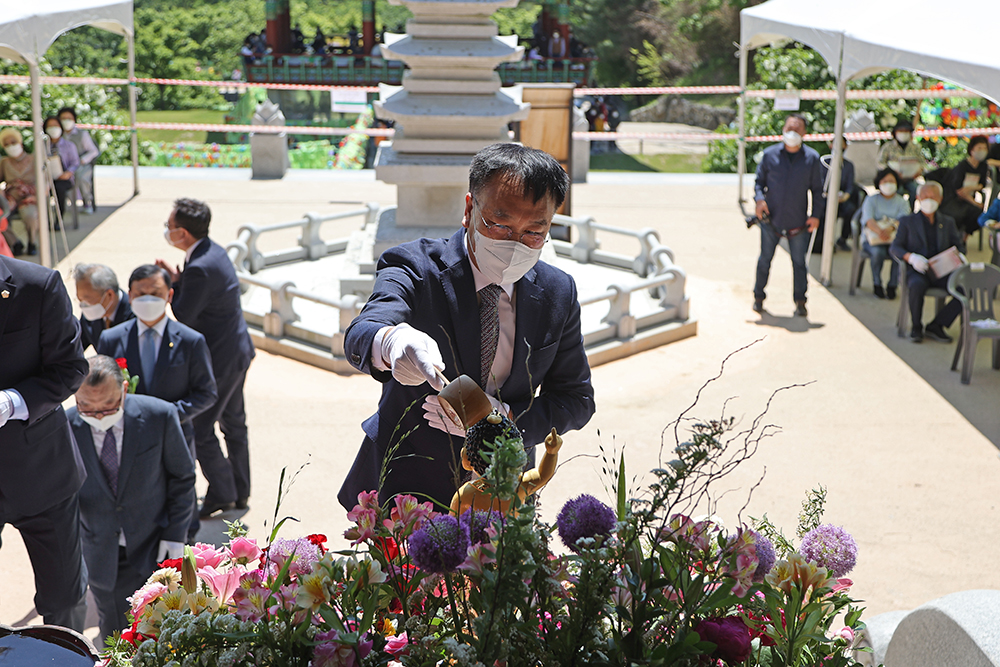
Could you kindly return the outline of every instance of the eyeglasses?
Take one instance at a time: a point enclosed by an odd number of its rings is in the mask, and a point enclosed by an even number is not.
[[[491,223],[486,220],[482,213],[482,208],[473,196],[473,201],[476,206],[480,208],[480,217],[486,230],[485,235],[495,240],[515,240],[530,248],[535,249],[541,248],[544,244],[546,239],[547,233],[530,232],[525,232],[521,234],[514,239],[515,233],[513,229],[507,226],[495,223]]]
[[[119,399],[118,404],[114,407],[110,409],[92,411],[80,409],[78,405],[78,413],[82,415],[100,419],[106,416],[114,414],[118,411],[122,404],[124,397],[124,390]]]

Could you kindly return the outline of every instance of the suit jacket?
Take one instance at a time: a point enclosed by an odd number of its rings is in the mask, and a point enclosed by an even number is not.
[[[919,212],[904,216],[900,218],[896,236],[890,247],[890,252],[894,258],[903,261],[903,256],[907,253],[917,253],[929,259],[933,255],[945,250],[954,244],[962,254],[966,251],[966,246],[962,236],[958,231],[955,220],[951,217],[938,211],[935,215],[935,219],[933,228],[936,235],[937,250],[933,251],[929,244],[928,233],[931,229],[928,219],[923,213]]]
[[[213,406],[218,398],[211,360],[207,344],[203,335],[179,322],[167,318],[151,384],[143,377],[138,336],[138,320],[134,319],[102,332],[97,348],[98,353],[115,358],[125,358],[129,369],[140,377],[135,393],[155,397],[173,403],[178,412],[182,428],[189,443],[193,443],[193,431],[192,418]]]
[[[106,330],[103,318],[92,321],[87,320],[81,316],[80,321],[82,333],[82,342],[84,351],[91,346],[97,349],[98,342],[102,333]],[[130,300],[126,292],[120,290],[120,299],[110,326],[113,327],[135,318],[135,316],[130,306]]]
[[[240,302],[240,285],[231,261],[223,248],[206,237],[194,250],[178,281],[173,284],[174,294],[171,308],[178,321],[203,334],[210,350],[215,378],[222,378],[247,369],[255,354],[253,343],[249,335]]]
[[[175,409],[171,404],[153,397],[129,394],[125,397],[124,426],[117,495],[112,494],[96,451],[90,426],[83,421],[75,406],[67,412],[87,473],[87,478],[80,490],[81,535],[90,581],[105,589],[113,587],[117,575],[119,532],[124,531],[128,561],[141,573],[152,573],[155,569],[159,540],[184,542],[195,502],[195,473],[194,462],[183,436]]]
[[[345,351],[352,365],[384,383],[378,412],[362,424],[367,437],[338,497],[344,506],[353,508],[358,493],[378,488],[379,471],[390,445],[399,445],[379,497],[385,500],[398,493],[424,493],[447,508],[459,482],[461,441],[427,425],[420,404],[431,390],[427,383],[414,387],[403,385],[371,366],[371,346],[378,329],[404,322],[436,339],[445,363],[445,375],[452,379],[463,373],[480,381],[480,320],[474,281],[463,229],[448,239],[422,239],[386,250],[379,259],[374,292],[364,308],[345,333]],[[569,275],[541,261],[515,284],[515,341],[511,374],[498,393],[510,406],[530,453],[554,426],[560,433],[585,426],[594,412],[593,388],[580,325],[580,312],[575,283]],[[537,387],[541,392],[532,400]]]
[[[14,511],[27,516],[35,515],[65,500],[77,492],[85,476],[61,403],[77,390],[89,370],[81,348],[79,323],[73,315],[71,302],[59,273],[31,263],[0,256],[0,390],[15,389],[23,397],[29,412],[28,420],[9,420],[0,430],[0,493]]]

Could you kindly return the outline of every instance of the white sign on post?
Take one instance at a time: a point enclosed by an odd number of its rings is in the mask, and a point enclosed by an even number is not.
[[[798,90],[780,90],[775,92],[774,105],[774,110],[781,111],[798,111],[800,108],[800,98]]]
[[[362,89],[333,89],[331,92],[331,111],[335,113],[362,113],[367,105],[367,92]]]

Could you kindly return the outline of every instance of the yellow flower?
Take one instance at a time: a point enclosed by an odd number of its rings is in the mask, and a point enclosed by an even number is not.
[[[772,568],[770,572],[765,576],[765,581],[772,586],[782,591],[787,594],[790,593],[795,573],[794,565],[786,560],[778,560]]]
[[[383,635],[387,637],[394,636],[396,635],[396,622],[390,619],[386,618],[383,619],[381,627],[379,631]]]
[[[330,598],[328,587],[329,579],[323,570],[314,570],[313,572],[300,578],[299,585],[296,595],[296,605],[301,608],[310,610],[314,612],[318,610],[322,604],[329,602]]]
[[[179,588],[181,581],[181,575],[175,568],[163,568],[154,572],[147,581],[147,584],[154,583],[159,583],[167,586],[169,591],[173,591]]]

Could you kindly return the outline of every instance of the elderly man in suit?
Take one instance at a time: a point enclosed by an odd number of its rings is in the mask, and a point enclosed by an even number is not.
[[[155,263],[170,274],[174,291],[172,309],[178,320],[204,335],[209,348],[218,394],[216,406],[194,418],[197,457],[209,485],[199,516],[207,517],[218,511],[246,507],[250,492],[249,451],[243,390],[247,371],[255,352],[243,315],[240,300],[240,285],[226,250],[207,237],[212,213],[204,202],[191,199],[177,199],[166,225],[165,236],[170,244],[185,251],[186,261],[183,270],[160,259]],[[215,430],[217,421],[226,441],[228,458],[222,452]]]
[[[80,326],[72,312],[71,302],[59,273],[30,263],[0,256],[0,530],[8,523],[20,531],[35,574],[35,607],[46,623],[83,630],[86,608],[86,569],[81,552],[78,493],[86,475],[61,403],[79,387],[88,371],[80,342]]]
[[[181,557],[195,497],[194,462],[185,442],[174,405],[153,397],[127,394],[127,384],[115,360],[99,354],[89,359],[89,373],[76,395],[76,405],[67,412],[88,476],[80,491],[80,515],[83,534],[83,550],[98,611],[101,635],[106,637],[127,627],[128,598],[143,584],[161,559]]]
[[[961,312],[961,304],[955,299],[951,299],[925,328],[922,324],[922,317],[924,298],[928,287],[947,287],[948,276],[935,276],[929,266],[928,259],[953,246],[964,254],[966,246],[954,219],[938,211],[943,192],[940,183],[928,181],[917,190],[917,213],[901,217],[897,234],[890,247],[890,252],[894,258],[909,264],[912,269],[906,272],[909,306],[912,324],[910,338],[914,343],[921,343],[925,337],[942,342],[951,342],[952,338],[944,331]]]
[[[82,331],[82,342],[84,350],[91,346],[96,349],[101,333],[107,329],[133,319],[134,315],[131,309],[128,295],[120,289],[117,277],[110,267],[99,264],[77,264],[74,268],[73,273],[81,314],[80,322]]]
[[[442,387],[437,371],[452,379],[463,373],[478,381],[495,406],[516,418],[530,456],[553,427],[560,433],[585,426],[594,412],[593,390],[581,332],[579,304],[574,279],[560,270],[538,260],[555,212],[567,193],[569,177],[551,155],[513,143],[491,145],[478,153],[472,163],[462,228],[449,239],[422,239],[386,250],[380,258],[372,297],[346,332],[345,348],[352,365],[383,383],[378,412],[363,423],[364,441],[337,499],[347,508],[354,507],[358,493],[378,488],[384,460],[388,470],[379,492],[382,503],[398,493],[424,494],[446,510],[462,481],[461,450],[463,431],[445,419],[433,391]]]

